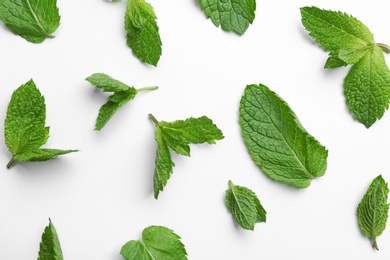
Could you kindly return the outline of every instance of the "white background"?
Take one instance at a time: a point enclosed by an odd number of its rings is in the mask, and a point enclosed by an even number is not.
[[[58,0],[62,22],[54,37],[39,44],[30,43],[12,33],[1,24],[0,31],[0,122],[4,122],[7,105],[14,90],[32,77],[46,99],[47,119],[51,137],[45,147],[82,150],[47,162],[15,164],[9,171],[5,166],[12,156],[4,145],[3,124],[0,133],[0,259],[11,260],[36,259],[42,232],[50,216],[58,232],[65,260],[120,260],[119,250],[127,241],[140,238],[143,228],[152,225],[162,225],[172,229],[181,237],[191,260],[280,259],[318,260],[341,259],[367,260],[390,259],[390,227],[378,238],[379,252],[373,250],[368,239],[361,234],[357,224],[356,207],[374,177],[380,174],[390,181],[390,112],[368,129],[353,119],[346,107],[342,84],[349,69],[323,70],[328,54],[314,43],[301,24],[299,8],[309,5],[353,14],[371,29],[377,42],[390,43],[388,1],[339,1],[335,0],[299,1],[258,1],[255,20],[243,37],[222,31],[206,19],[196,0],[150,1],[157,15],[163,46],[163,53],[157,68],[141,63],[126,45],[123,26],[126,3],[106,3],[101,0]],[[246,84],[263,83],[285,99],[298,116],[303,126],[329,150],[328,168],[324,176],[313,181],[308,189],[298,190],[270,180],[253,163],[242,140],[238,119],[239,102]],[[225,138],[214,145],[191,145],[191,158],[173,155],[176,166],[170,180],[157,201],[153,197],[153,176],[156,144],[154,140],[154,125],[146,116],[151,112],[159,120],[170,121],[206,115],[223,131]],[[158,84],[159,90],[140,93],[135,99],[122,107],[101,132],[92,131],[98,111],[108,96],[83,80],[94,72],[103,72],[136,88]],[[256,224],[255,231],[245,231],[235,224],[224,203],[224,194],[230,179],[236,184],[248,187],[254,191],[267,211],[267,223]]]

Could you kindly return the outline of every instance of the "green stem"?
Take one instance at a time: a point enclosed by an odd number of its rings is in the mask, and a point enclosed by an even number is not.
[[[376,238],[374,238],[373,241],[373,248],[377,250],[378,252],[379,250],[379,248],[377,244]]]
[[[230,179],[229,182],[228,181],[230,189],[233,189],[234,187],[234,185]]]
[[[158,125],[159,122],[158,121],[152,114],[148,114],[148,117],[156,124],[154,125]]]
[[[9,169],[15,161],[13,156],[12,158],[8,163],[6,166],[8,170]]]
[[[381,48],[381,49],[387,53],[390,53],[390,46],[382,43],[377,43],[377,46]]]
[[[136,88],[137,93],[142,91],[149,90],[154,90],[158,89],[158,86],[147,86],[149,87],[145,87],[137,89]]]

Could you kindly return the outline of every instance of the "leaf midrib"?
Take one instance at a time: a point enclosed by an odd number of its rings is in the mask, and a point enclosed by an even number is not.
[[[35,13],[31,5],[30,0],[26,0],[26,2],[31,13],[38,26],[47,37],[54,37],[51,34],[46,31],[39,19]]]

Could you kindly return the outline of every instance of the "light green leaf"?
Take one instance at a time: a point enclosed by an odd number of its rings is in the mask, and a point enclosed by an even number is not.
[[[324,68],[328,69],[332,69],[340,67],[341,67],[349,65],[338,57],[338,53],[332,52],[329,53],[329,58],[328,58],[324,67]]]
[[[255,163],[261,168],[264,173],[274,180],[286,183],[301,189],[309,186],[312,179],[324,175],[327,165],[326,161],[328,153],[324,146],[323,146],[303,128],[295,114],[284,100],[265,86],[261,84],[259,85],[248,85],[241,100],[239,112],[240,116],[240,122],[243,138],[250,154]]]
[[[61,248],[58,236],[55,228],[50,219],[49,220],[49,225],[45,228],[40,245],[38,260],[63,260],[63,257]]]
[[[150,226],[145,228],[142,234],[142,240],[132,240],[125,244],[121,249],[120,254],[127,260],[187,260],[187,253],[184,244],[180,241],[180,237],[171,230],[165,227],[161,226]]]
[[[351,57],[353,50],[360,50],[363,52],[375,44],[372,33],[370,31],[366,26],[354,17],[344,13],[327,10],[323,10],[316,7],[303,7],[301,9],[302,23],[313,39],[324,49],[328,51],[332,51],[338,53],[342,50],[350,53],[346,58],[342,55],[338,57],[349,64],[357,62],[358,58],[365,55],[361,53],[354,58]]]
[[[6,26],[16,34],[24,38],[28,41],[36,43],[40,43],[47,38],[53,38],[52,33],[59,27],[60,19],[59,11],[56,4],[57,0],[2,0],[0,3],[0,20],[4,22]]]
[[[6,147],[7,146],[13,157],[7,166],[9,168],[14,161],[34,161],[46,159],[47,160],[59,155],[76,151],[73,150],[40,149],[41,146],[46,143],[49,137],[49,127],[45,127],[46,109],[43,97],[32,80],[19,87],[12,95],[11,100],[8,106],[4,129]]]
[[[95,126],[95,130],[101,130],[116,112],[122,106],[129,101],[135,98],[136,94],[141,91],[148,90],[154,90],[158,88],[155,86],[136,89],[125,84],[105,74],[101,73],[96,73],[86,78],[86,80],[92,84],[92,85],[102,89],[105,92],[114,92],[114,94],[110,96],[108,101],[100,108],[98,116],[96,122]]]
[[[125,29],[127,32],[127,43],[137,58],[146,63],[156,66],[160,58],[162,51],[162,44],[159,33],[159,29],[156,21],[157,17],[152,6],[143,0],[129,0],[125,17]]]
[[[360,228],[363,234],[372,240],[373,247],[379,251],[377,243],[376,238],[381,235],[385,228],[388,217],[389,205],[387,202],[388,198],[389,189],[387,184],[381,175],[380,175],[374,179],[368,189],[358,206],[357,211],[358,220]]]
[[[388,109],[390,96],[390,72],[385,61],[383,53],[379,47],[375,46],[372,50],[367,53],[359,62],[352,67],[344,81],[344,92],[349,110],[358,121],[362,123],[368,128],[377,120],[381,118],[386,110]]]
[[[238,186],[234,185],[230,180],[229,182],[229,188],[226,192],[225,202],[229,212],[232,214],[236,222],[243,228],[249,230],[254,230],[255,223],[266,222],[266,213],[255,193],[251,190],[247,188],[242,186]]]
[[[204,116],[199,118],[191,118],[184,120],[178,120],[173,122],[157,121],[151,113],[149,116],[156,125],[155,136],[157,144],[156,163],[154,175],[154,196],[157,200],[160,191],[162,191],[168,180],[173,170],[174,163],[171,159],[169,148],[170,148],[178,154],[189,156],[190,154],[190,149],[189,144],[193,143],[197,144],[204,143],[214,144],[216,140],[222,140],[224,137],[220,129],[208,118]]]
[[[236,33],[242,36],[248,28],[250,23],[251,25],[255,19],[256,1],[254,0],[198,0],[203,10],[207,17],[211,19],[215,26],[220,27],[226,31],[231,31]]]

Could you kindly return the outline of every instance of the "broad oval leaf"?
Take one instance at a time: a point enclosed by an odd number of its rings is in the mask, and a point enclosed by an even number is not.
[[[298,119],[286,102],[264,85],[248,85],[241,100],[239,112],[240,116],[240,122],[243,138],[250,154],[255,163],[261,168],[264,173],[274,180],[286,183],[301,189],[309,186],[312,179],[324,175],[327,165],[326,161],[328,153],[324,146],[323,146],[303,128]]]

